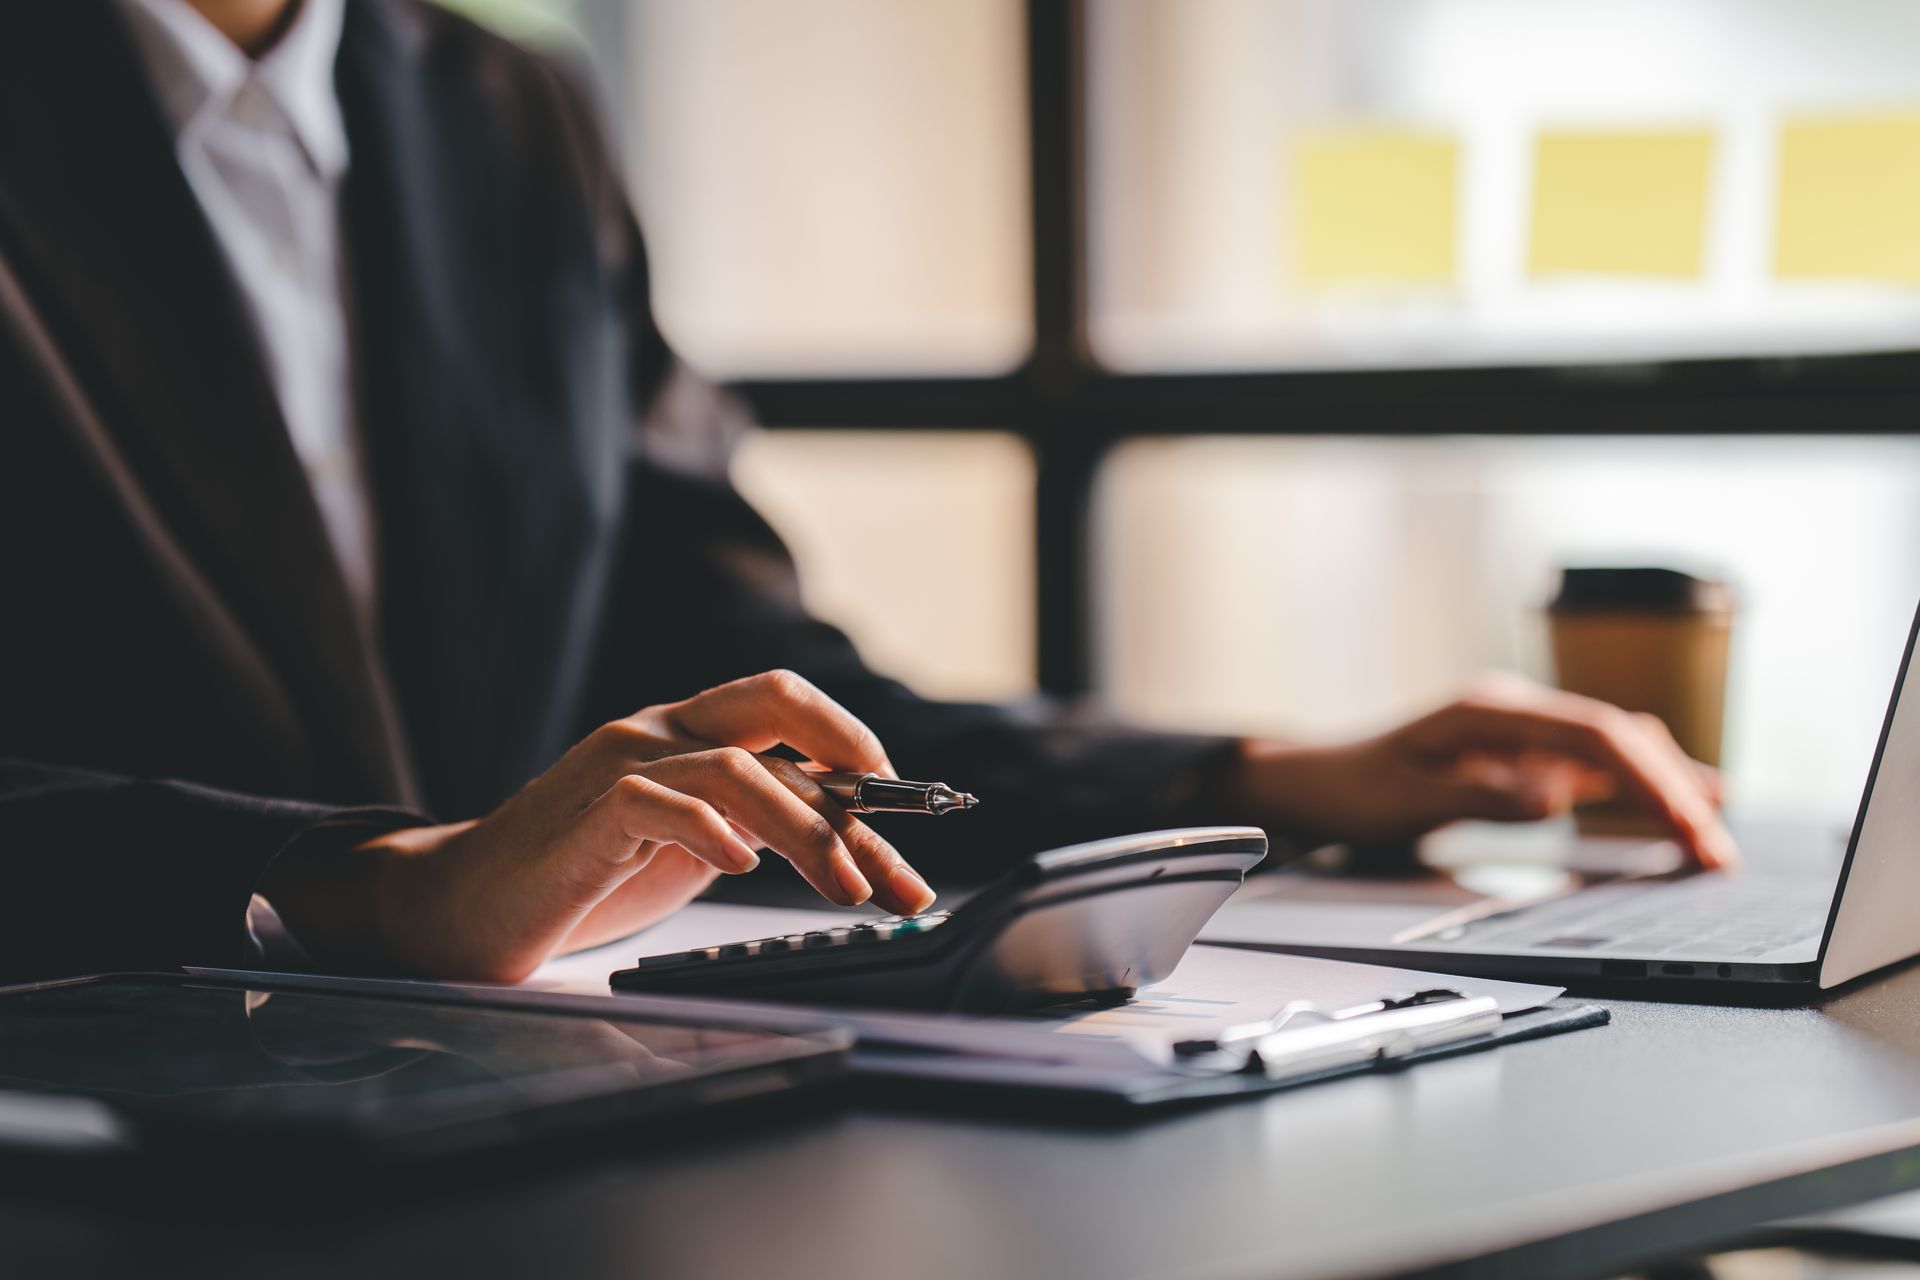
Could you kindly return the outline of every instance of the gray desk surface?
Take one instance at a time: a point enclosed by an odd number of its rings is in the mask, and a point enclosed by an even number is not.
[[[1424,1066],[1405,1075],[1338,1082],[1119,1131],[1052,1129],[985,1120],[849,1111],[699,1148],[617,1162],[378,1215],[257,1226],[228,1211],[141,1222],[15,1200],[0,1201],[0,1273],[74,1276],[179,1273],[201,1276],[566,1276],[1103,1277],[1378,1275],[1474,1260],[1501,1275],[1603,1275],[1663,1250],[1706,1244],[1760,1222],[1920,1185],[1920,969],[1909,969],[1811,1010],[1737,1010],[1614,1002],[1615,1026]]]
[[[880,1278],[1372,1276],[1447,1269],[1511,1276],[1607,1276],[1664,1253],[1712,1245],[1762,1223],[1920,1187],[1920,965],[1801,1010],[1737,1009],[1613,1001],[1614,1025],[1421,1066],[1404,1074],[1341,1081],[1117,1130],[1051,1128],[997,1120],[848,1109],[713,1143],[609,1161],[378,1214],[328,1212],[264,1224],[225,1209],[137,1219],[0,1195],[0,1275],[264,1277],[581,1276]]]

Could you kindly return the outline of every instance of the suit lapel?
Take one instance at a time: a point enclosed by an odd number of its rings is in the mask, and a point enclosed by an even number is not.
[[[360,634],[338,566],[283,422],[247,314],[209,227],[175,160],[173,146],[118,17],[103,0],[19,6],[0,59],[0,223],[27,271],[27,286],[99,400],[116,442],[152,489],[156,506],[281,671],[316,741],[316,791],[329,797],[388,800],[411,799],[407,759],[366,637]]]
[[[354,285],[360,376],[381,535],[381,639],[410,737],[419,746],[423,785],[436,806],[453,813],[483,808],[506,784],[495,779],[499,744],[513,735],[501,718],[498,568],[509,551],[515,494],[506,488],[516,469],[499,421],[511,409],[499,403],[503,364],[515,358],[512,342],[486,340],[511,307],[489,280],[509,260],[485,150],[474,143],[485,127],[477,102],[451,108],[419,62],[413,14],[377,2],[350,5],[342,41],[338,87],[353,159],[344,194],[346,248]]]
[[[349,256],[355,280],[365,409],[377,485],[382,547],[382,637],[428,797],[448,812],[474,812],[496,803],[564,749],[577,709],[620,484],[619,369],[589,227],[541,222],[567,206],[547,176],[529,172],[527,121],[476,69],[422,54],[424,15],[385,0],[359,0],[349,6],[337,81],[354,159],[346,193]]]

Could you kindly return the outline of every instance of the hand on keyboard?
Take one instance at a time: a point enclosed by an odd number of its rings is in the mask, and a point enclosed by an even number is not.
[[[1582,801],[1618,795],[1632,800],[1671,830],[1683,849],[1703,867],[1725,869],[1738,865],[1738,853],[1718,814],[1720,791],[1716,772],[1687,758],[1660,721],[1513,677],[1500,677],[1435,712],[1372,739],[1325,748],[1249,742],[1238,766],[1214,798],[1220,808],[1312,839],[1368,845],[1405,841],[1457,820],[1531,821],[1556,816]]]

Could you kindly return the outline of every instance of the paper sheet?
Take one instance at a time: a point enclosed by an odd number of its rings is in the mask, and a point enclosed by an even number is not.
[[[1707,129],[1654,131],[1542,132],[1535,141],[1528,271],[1534,277],[1568,274],[1682,278],[1696,278],[1701,275],[1714,137]]]
[[[1295,282],[1313,289],[1345,284],[1432,285],[1449,283],[1455,278],[1458,144],[1448,135],[1420,131],[1367,128],[1314,133],[1297,139],[1287,154],[1290,207],[1289,255]]]
[[[1436,974],[1196,944],[1166,982],[1143,991],[1134,1002],[1108,1009],[995,1018],[849,1013],[835,1010],[835,1019],[849,1021],[864,1035],[967,1052],[1031,1051],[1033,1032],[1095,1052],[1102,1046],[1122,1046],[1153,1061],[1167,1061],[1173,1043],[1271,1017],[1290,1001],[1304,999],[1335,1009],[1361,1004],[1389,993],[1443,986],[1495,997],[1507,1014],[1537,1007],[1560,994],[1562,988]],[[524,986],[543,991],[608,997],[607,974],[630,965],[637,957],[845,924],[848,913],[694,903],[667,921],[632,938],[548,962]]]
[[[1780,131],[1773,271],[1779,277],[1877,280],[1920,285],[1920,171],[1920,110],[1870,115],[1810,118],[1787,122]]]

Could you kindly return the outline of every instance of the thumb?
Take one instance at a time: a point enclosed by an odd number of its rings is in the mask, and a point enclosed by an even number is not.
[[[1432,812],[1435,825],[1465,819],[1510,822],[1538,821],[1570,809],[1573,799],[1569,789],[1552,778],[1516,770],[1502,774],[1482,773],[1452,775],[1434,779],[1426,802]]]

